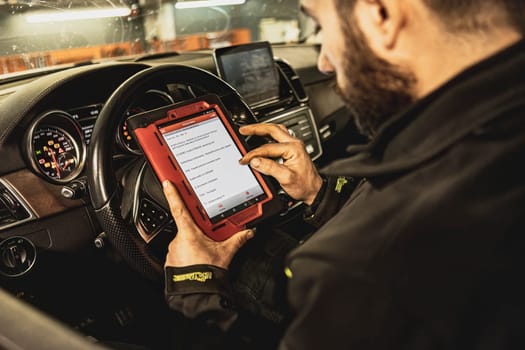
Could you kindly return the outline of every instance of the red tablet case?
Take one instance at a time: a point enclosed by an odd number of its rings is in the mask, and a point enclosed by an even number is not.
[[[246,228],[248,224],[263,217],[263,206],[274,198],[272,190],[261,174],[251,171],[264,192],[265,197],[223,219],[211,221],[193,189],[174,156],[162,134],[178,128],[183,122],[190,123],[196,119],[208,118],[207,112],[216,114],[220,119],[242,155],[247,154],[246,145],[234,129],[229,119],[227,118],[220,100],[214,95],[207,95],[187,103],[177,104],[152,111],[142,113],[128,118],[128,126],[133,133],[143,152],[160,181],[169,180],[174,184],[198,227],[207,235],[215,241],[221,241]]]

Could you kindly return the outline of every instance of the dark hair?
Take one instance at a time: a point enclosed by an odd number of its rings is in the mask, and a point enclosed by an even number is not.
[[[440,17],[443,22],[450,32],[485,30],[498,25],[510,25],[517,29],[523,35],[525,35],[525,0],[420,0],[429,8]],[[355,4],[356,0],[334,0],[337,8],[344,11],[352,10]]]
[[[525,34],[525,0],[423,0],[424,4],[426,5],[437,14],[452,32],[457,31],[467,31],[489,29],[492,27],[500,25],[510,25],[519,30],[521,34]]]

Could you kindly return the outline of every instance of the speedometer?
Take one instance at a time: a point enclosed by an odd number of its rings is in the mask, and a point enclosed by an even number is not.
[[[69,113],[59,110],[54,110],[43,114],[36,119],[31,125],[26,135],[26,141],[27,157],[34,171],[48,180],[54,183],[61,184],[66,183],[76,178],[82,171],[86,155],[86,147],[84,141],[84,136],[80,127]]]
[[[32,140],[34,156],[41,171],[48,177],[57,180],[63,180],[71,177],[79,167],[80,161],[80,156],[78,147],[72,137],[65,131],[55,127],[41,127],[34,131]]]

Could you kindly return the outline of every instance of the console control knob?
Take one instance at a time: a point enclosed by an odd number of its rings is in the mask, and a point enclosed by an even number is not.
[[[36,259],[36,249],[31,241],[24,237],[10,237],[0,243],[0,274],[10,277],[14,277],[22,275],[29,271],[32,267]]]

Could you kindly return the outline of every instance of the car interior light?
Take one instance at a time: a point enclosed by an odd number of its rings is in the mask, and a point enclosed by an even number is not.
[[[211,7],[218,6],[237,5],[244,4],[246,0],[191,0],[189,1],[177,1],[175,5],[175,9],[187,9],[192,8]]]
[[[114,17],[121,17],[131,15],[131,9],[127,7],[116,7],[114,8],[106,8],[83,10],[66,10],[59,12],[56,11],[52,12],[46,12],[31,14],[26,16],[26,21],[29,23],[35,23],[58,22],[91,19]]]

